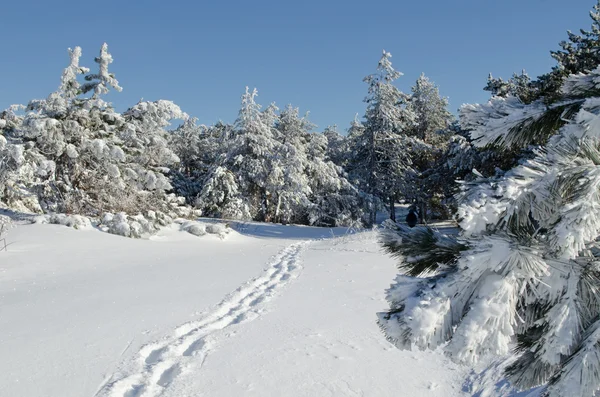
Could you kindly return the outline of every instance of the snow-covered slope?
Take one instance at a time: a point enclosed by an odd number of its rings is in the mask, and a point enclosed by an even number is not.
[[[396,274],[395,262],[380,252],[372,232],[345,235],[346,230],[254,224],[234,224],[239,233],[231,233],[225,240],[209,235],[200,238],[170,229],[149,240],[134,240],[90,230],[79,231],[57,225],[21,225],[10,231],[8,252],[0,252],[0,376],[0,395],[5,396],[218,396],[359,396],[448,396],[463,395],[462,385],[468,371],[451,363],[439,353],[402,352],[389,345],[375,324],[375,313],[386,307],[382,294]]]

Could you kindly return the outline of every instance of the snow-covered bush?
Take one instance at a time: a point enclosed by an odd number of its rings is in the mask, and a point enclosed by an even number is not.
[[[35,223],[45,223],[56,224],[71,227],[77,229],[87,229],[92,227],[92,223],[89,218],[79,215],[55,214],[51,214],[47,215],[43,215],[36,217]]]
[[[6,238],[8,234],[9,229],[12,227],[12,219],[9,217],[4,215],[0,215],[0,251],[6,249]]]
[[[115,214],[111,213],[104,213],[101,217],[98,226],[99,229],[109,233],[127,237],[138,238],[147,237],[154,234],[159,231],[160,227],[167,226],[173,223],[173,218],[161,212],[148,211],[146,214],[128,215],[123,212]]]

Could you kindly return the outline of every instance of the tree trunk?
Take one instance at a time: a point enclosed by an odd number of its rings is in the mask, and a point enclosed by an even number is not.
[[[425,224],[426,224],[427,214],[427,207],[426,203],[422,201],[420,204],[420,212],[419,210],[420,223]]]
[[[369,227],[371,228],[375,225],[376,221],[376,210],[374,209],[372,209],[370,213],[369,220]]]
[[[375,131],[372,131],[369,137],[370,150],[369,167],[369,175],[367,180],[368,188],[367,192],[373,195],[373,198],[375,198],[376,188],[375,190],[376,177],[375,179],[376,157],[376,150],[375,146],[376,142]],[[376,210],[374,206],[371,210],[369,220],[369,227],[371,228],[375,225],[376,221]]]
[[[278,197],[278,201],[275,213],[275,222],[276,222],[280,221],[279,216],[279,214],[281,206],[281,194],[279,194]]]
[[[392,194],[389,198],[390,218],[393,222],[396,222],[395,203],[395,198]]]

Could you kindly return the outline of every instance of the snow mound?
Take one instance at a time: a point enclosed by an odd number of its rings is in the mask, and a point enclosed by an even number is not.
[[[207,223],[206,228],[207,233],[212,234],[216,234],[222,236],[223,236],[229,233],[231,229],[230,229],[228,225],[224,224],[208,224]]]
[[[202,223],[194,221],[186,221],[188,222],[184,222],[181,226],[181,230],[187,232],[196,236],[202,236],[206,234],[207,234],[206,227],[206,225]]]
[[[50,224],[54,224],[66,226],[71,227],[75,229],[88,229],[92,228],[92,223],[90,219],[86,217],[80,215],[76,215],[62,214],[54,214],[40,215],[34,218],[32,223],[42,224],[46,223]]]
[[[156,234],[163,228],[171,228],[176,231],[189,233],[195,236],[215,235],[223,240],[234,231],[228,223],[219,223],[195,221],[182,218],[174,218],[169,214],[158,211],[149,211],[144,214],[131,215],[121,212],[115,214],[107,212],[102,214],[99,218],[92,219],[85,216],[59,213],[34,216],[30,223],[41,224],[55,224],[80,229],[93,229],[94,227],[103,232],[125,237],[146,239]],[[0,215],[0,239],[4,238],[13,220],[8,216]]]
[[[149,237],[159,231],[161,226],[166,226],[172,223],[173,219],[169,216],[159,211],[148,211],[146,215],[140,214],[132,216],[121,212],[116,214],[108,213],[104,213],[98,226],[101,230],[109,233],[126,237],[137,238]]]
[[[207,234],[211,234],[216,235],[220,238],[223,239],[231,233],[232,229],[228,224],[220,223],[207,223],[196,221],[186,221],[181,224],[180,230],[187,232],[196,236],[203,236]]]

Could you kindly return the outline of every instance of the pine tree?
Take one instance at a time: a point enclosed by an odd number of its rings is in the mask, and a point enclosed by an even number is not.
[[[568,39],[559,43],[561,50],[551,51],[551,56],[557,61],[557,65],[553,67],[551,72],[544,74],[532,81],[524,71],[520,75],[514,74],[507,82],[500,78],[493,78],[490,73],[487,85],[484,89],[495,95],[502,96],[513,95],[526,104],[543,98],[546,103],[552,103],[562,96],[561,87],[565,79],[572,74],[590,72],[600,64],[600,25],[600,0],[599,0],[590,13],[592,21],[591,30],[580,29],[580,35],[567,30]]]
[[[414,135],[418,138],[431,145],[437,145],[445,141],[444,136],[453,118],[451,114],[448,110],[448,100],[440,95],[438,87],[433,83],[422,73],[412,88],[412,94],[410,98],[409,107],[415,114],[416,122],[412,130]]]
[[[414,172],[409,175],[409,183],[410,189],[406,189],[404,198],[418,205],[420,215],[423,220],[427,220],[429,209],[434,209],[439,212],[444,211],[441,202],[443,193],[446,188],[444,184],[453,183],[453,179],[441,181],[437,178],[435,165],[441,158],[448,144],[449,134],[448,130],[453,117],[447,109],[448,105],[447,99],[440,96],[438,88],[423,73],[417,80],[412,89],[409,105],[410,110],[415,113],[415,125],[408,131],[409,135],[419,140],[420,145],[414,145],[410,154]],[[444,217],[445,214],[438,213],[438,217]]]
[[[539,81],[532,81],[528,74],[524,70],[519,74],[514,73],[512,77],[509,80],[505,81],[501,78],[494,78],[491,73],[488,77],[487,85],[484,90],[489,91],[494,96],[498,96],[502,97],[513,96],[519,99],[523,103],[528,104],[539,98],[541,94]]]
[[[228,219],[250,219],[249,209],[243,199],[236,179],[232,172],[221,166],[216,166],[210,172],[205,179],[201,190],[197,197],[196,206],[202,209],[203,215]]]
[[[600,63],[600,2],[599,0],[590,12],[590,16],[592,20],[591,30],[580,29],[580,35],[568,31],[568,41],[562,41],[560,44],[562,50],[554,51],[551,52],[552,57],[557,60],[558,64],[554,71],[560,71],[565,76],[585,72],[589,72],[596,68]]]
[[[99,217],[105,211],[135,213],[150,210],[173,210],[167,193],[171,188],[167,175],[170,166],[178,161],[177,156],[168,148],[166,127],[172,119],[188,118],[176,105],[169,101],[141,102],[123,114],[117,112],[99,97],[110,86],[121,90],[113,75],[109,74],[107,68],[112,59],[103,44],[100,57],[96,59],[100,66],[100,72],[93,77],[99,81],[80,86],[77,77],[88,70],[78,64],[82,49],[69,50],[70,62],[63,73],[59,89],[42,100],[33,100],[26,106],[24,115],[18,115],[11,109],[3,113],[0,131],[7,143],[4,149],[8,154],[6,165],[11,170],[5,184],[0,187],[2,199],[13,207],[36,212],[65,212]],[[90,99],[80,95],[94,89],[94,94]]]
[[[349,159],[349,139],[345,136],[341,135],[337,130],[336,124],[325,128],[323,134],[327,139],[327,158],[335,164],[344,168],[347,166]]]
[[[73,50],[69,48],[70,64],[63,72],[61,79],[61,84],[59,90],[59,92],[64,99],[72,99],[78,96],[81,92],[81,85],[77,80],[77,76],[85,74],[89,72],[88,68],[79,66],[79,63],[82,52],[80,47],[75,47]]]
[[[278,200],[273,218],[275,221],[287,223],[294,221],[294,215],[302,215],[302,209],[308,205],[308,197],[310,193],[309,182],[305,170],[307,166],[307,146],[310,135],[310,130],[314,128],[313,124],[309,122],[307,116],[299,117],[299,109],[288,105],[280,114],[276,123],[279,144],[280,156],[278,163],[281,171],[278,186],[274,192],[274,199]]]
[[[273,179],[272,172],[277,169],[278,143],[274,136],[273,126],[268,124],[274,122],[271,111],[265,114],[260,113],[260,106],[254,101],[257,94],[256,88],[251,93],[247,87],[242,99],[242,105],[237,119],[234,125],[234,132],[228,147],[226,158],[227,168],[236,175],[239,188],[250,209],[251,217],[257,220],[269,220],[269,214],[273,213],[273,204],[272,193],[269,189]]]
[[[600,110],[596,105],[600,99],[600,67],[591,72],[568,77],[561,89],[561,97],[524,104],[514,97],[496,98],[490,105],[476,107],[465,106],[460,114],[463,127],[475,127],[481,143],[501,141],[507,148],[517,142],[528,145],[543,129],[547,144],[534,155],[503,175],[479,179],[465,185],[458,214],[463,232],[459,238],[443,235],[428,228],[405,229],[401,226],[382,235],[383,245],[394,255],[399,257],[401,273],[415,277],[399,276],[387,293],[391,310],[379,314],[379,323],[389,340],[402,348],[413,346],[426,350],[441,345],[454,360],[471,364],[487,354],[506,356],[517,341],[517,358],[505,371],[515,388],[524,389],[542,385],[547,396],[591,396],[600,389],[600,269],[600,251],[597,240],[600,235],[600,177],[597,171],[600,161]],[[561,123],[556,122],[555,112],[561,113]],[[539,105],[546,100],[547,108]]]
[[[225,142],[232,128],[229,124],[219,123],[210,127],[197,124],[197,118],[189,118],[169,136],[169,146],[179,158],[179,162],[171,171],[169,175],[175,192],[180,196],[184,196],[189,204],[195,204],[204,184],[216,167],[223,166],[224,157],[227,151]]]
[[[367,202],[365,196],[345,178],[343,169],[326,159],[327,147],[327,138],[322,134],[313,133],[309,136],[306,153],[307,159],[305,171],[310,191],[308,206],[305,210],[306,224],[320,226],[361,226],[361,222]]]
[[[173,120],[185,120],[190,117],[181,110],[179,106],[170,101],[164,100],[149,102],[141,101],[137,104],[122,114],[127,127],[120,131],[119,137],[122,142],[129,163],[127,168],[128,174],[132,181],[137,181],[139,189],[150,191],[166,191],[172,188],[168,176],[170,169],[180,161],[168,144],[169,134],[166,129]]]
[[[384,51],[378,64],[377,72],[368,76],[363,80],[369,85],[368,94],[364,100],[367,104],[362,133],[354,135],[351,144],[353,155],[349,170],[352,175],[361,182],[361,188],[367,193],[376,197],[385,202],[389,202],[392,209],[389,213],[394,214],[393,205],[399,192],[405,184],[405,176],[412,172],[409,153],[412,149],[410,140],[404,132],[414,123],[414,113],[405,107],[409,97],[392,84],[402,74],[393,69],[390,59],[392,54]],[[370,211],[368,225],[372,226],[375,222],[377,207],[373,206]]]
[[[93,91],[93,98],[97,100],[100,96],[109,92],[109,86],[120,92],[122,89],[113,74],[109,73],[108,69],[108,65],[114,61],[110,53],[108,53],[108,46],[105,42],[101,48],[99,57],[94,58],[99,67],[98,73],[85,75],[85,80],[89,82],[81,86],[81,92],[85,93]]]

